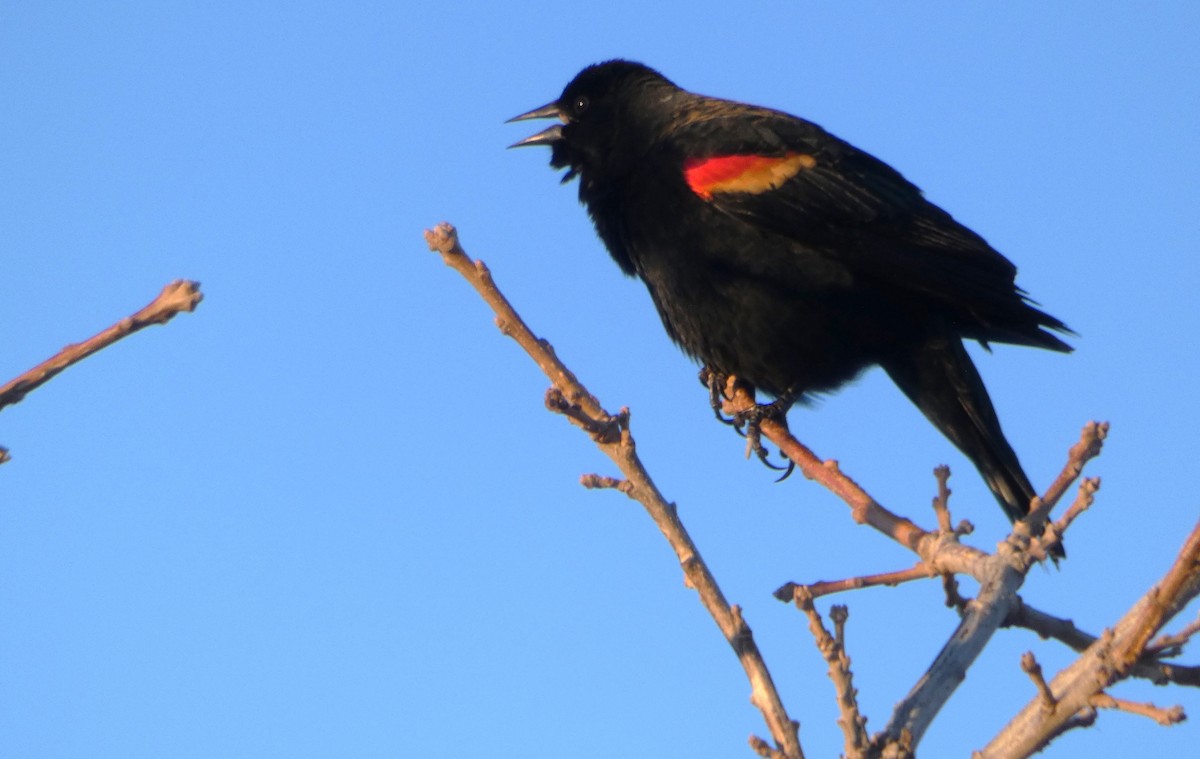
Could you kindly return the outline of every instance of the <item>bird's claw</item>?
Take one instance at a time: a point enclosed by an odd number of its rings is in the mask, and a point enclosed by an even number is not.
[[[709,390],[710,405],[717,419],[724,424],[732,426],[739,435],[747,439],[747,458],[753,452],[761,462],[770,469],[783,472],[776,482],[782,481],[791,475],[795,467],[794,461],[788,460],[786,465],[777,465],[769,459],[770,452],[761,442],[760,422],[764,419],[772,419],[786,426],[786,414],[795,401],[795,396],[790,393],[784,394],[771,403],[765,404],[756,404],[753,408],[736,413],[728,417],[723,413],[723,391],[728,377],[705,366],[700,373],[700,380]]]
[[[771,470],[784,472],[775,482],[781,482],[789,477],[795,469],[795,463],[789,459],[786,460],[786,466],[776,464],[769,459],[770,451],[761,442],[761,433],[758,421],[746,422],[746,429],[744,435],[747,440],[747,458],[752,451],[758,458],[762,464]],[[735,428],[741,433],[741,428]]]
[[[752,408],[734,415],[731,421],[732,426],[747,439],[747,457],[752,451],[764,465],[773,470],[783,472],[776,482],[780,482],[788,478],[794,470],[795,464],[789,459],[785,465],[778,465],[769,460],[769,450],[761,443],[761,422],[765,419],[770,419],[786,425],[786,412],[794,402],[792,398],[784,396],[771,403],[765,404],[757,404]]]
[[[723,410],[723,393],[722,389],[726,383],[727,376],[712,370],[706,366],[700,370],[699,377],[701,384],[705,385],[709,392],[709,399],[710,405],[717,420],[723,424],[735,427],[739,434],[744,436],[735,418],[725,416]]]

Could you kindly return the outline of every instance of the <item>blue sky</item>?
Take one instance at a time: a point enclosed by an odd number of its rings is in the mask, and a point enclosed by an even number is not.
[[[504,151],[530,129],[503,119],[550,100],[582,65],[617,56],[644,60],[691,90],[777,107],[806,117],[890,162],[1020,266],[1019,284],[1081,334],[1070,357],[1004,346],[978,360],[1009,435],[1036,484],[1048,484],[1086,420],[1111,420],[1111,442],[1090,471],[1105,478],[1097,506],[1073,528],[1063,570],[1032,573],[1025,598],[1098,633],[1161,576],[1199,514],[1195,484],[1200,188],[1200,9],[1194,4],[1004,3],[609,3],[581,8],[532,0],[521,4],[0,3],[0,324],[0,374],[8,378],[142,306],[173,278],[200,279],[207,298],[198,310],[100,353],[3,413],[0,440],[14,456],[0,471],[0,754],[26,757],[108,757],[747,756],[746,735],[765,732],[736,661],[690,591],[663,541],[634,503],[577,486],[580,473],[613,470],[579,433],[541,407],[546,380],[493,325],[481,301],[423,245],[421,230],[447,218],[528,319],[610,409],[631,406],[639,449],[732,599],[743,606],[812,757],[840,751],[832,691],[801,615],[769,597],[782,581],[830,579],[909,566],[909,555],[853,523],[835,499],[799,477],[782,484],[741,454],[742,441],[712,420],[692,365],[668,344],[642,286],[622,278],[540,150]],[[974,472],[877,371],[815,408],[792,412],[792,429],[892,508],[932,524],[933,465],[951,464],[954,515],[976,523],[975,544],[988,547],[1004,534],[1004,519]],[[933,584],[846,595],[856,684],[874,732],[956,624]],[[1019,631],[1002,631],[926,739],[927,756],[961,755],[982,745],[1034,691],[1017,662],[1031,648],[1050,672],[1070,661],[1062,648]],[[1195,722],[1167,730],[1128,715],[1104,713],[1097,727],[1065,737],[1050,756],[1186,755],[1195,747]],[[1200,710],[1196,693],[1128,684],[1114,695]]]

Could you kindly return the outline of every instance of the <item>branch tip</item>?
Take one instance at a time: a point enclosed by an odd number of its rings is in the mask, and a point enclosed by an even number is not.
[[[630,496],[633,490],[633,485],[628,480],[595,474],[585,474],[580,476],[580,484],[587,489],[613,489]]]
[[[203,298],[198,282],[180,279],[167,284],[151,302],[134,314],[122,318],[106,329],[82,342],[68,345],[52,357],[24,373],[0,388],[0,409],[21,401],[26,395],[39,387],[70,366],[126,337],[151,325],[168,323],[178,313],[194,311]]]
[[[1167,708],[1162,708],[1150,703],[1141,703],[1115,698],[1103,691],[1092,696],[1089,700],[1089,704],[1094,707],[1124,711],[1128,713],[1149,718],[1163,726],[1170,726],[1184,722],[1187,718],[1186,712],[1180,704]]]
[[[1047,713],[1054,713],[1058,703],[1045,680],[1041,666],[1031,651],[1027,651],[1022,656],[1020,661],[1021,669],[1030,677],[1038,691],[1043,708]]]

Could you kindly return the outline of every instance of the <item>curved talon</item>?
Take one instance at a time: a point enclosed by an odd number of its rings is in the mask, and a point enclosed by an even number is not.
[[[785,471],[789,474],[794,467],[791,461],[788,462],[790,466],[776,464],[769,459],[770,454],[770,450],[760,444],[755,451],[759,459],[763,465],[775,471]],[[789,476],[786,474],[779,479],[781,480]]]
[[[769,459],[770,452],[761,442],[761,433],[758,422],[765,416],[778,414],[778,409],[770,409],[765,406],[759,406],[755,410],[748,412],[739,420],[746,425],[746,430],[743,434],[747,439],[748,450],[747,456],[751,450],[756,454],[762,464],[772,470],[785,472],[775,482],[782,482],[793,472],[795,465],[791,460],[787,460],[786,466],[776,464]],[[735,428],[741,433],[740,427]]]
[[[725,383],[725,377],[713,371],[706,366],[700,370],[699,378],[702,384],[708,388],[710,405],[718,421],[726,425],[738,428],[736,417],[726,417],[723,413],[721,388]]]
[[[795,471],[795,462],[790,459],[787,459],[787,463],[786,470],[780,477],[775,480],[776,483],[780,483],[787,479]]]

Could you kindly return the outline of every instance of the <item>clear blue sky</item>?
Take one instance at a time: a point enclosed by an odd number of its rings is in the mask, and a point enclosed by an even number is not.
[[[801,615],[769,597],[777,584],[904,568],[911,556],[852,522],[835,499],[799,477],[778,485],[711,416],[693,366],[668,344],[641,285],[622,279],[541,150],[505,151],[530,129],[503,119],[552,99],[581,66],[617,55],[646,61],[688,88],[801,114],[890,162],[1020,265],[1019,284],[1081,334],[1070,357],[1004,346],[979,361],[1010,437],[1036,483],[1046,485],[1087,419],[1111,419],[1112,441],[1090,471],[1105,478],[1098,505],[1073,529],[1063,570],[1033,572],[1025,597],[1098,633],[1160,577],[1200,512],[1196,490],[1200,178],[1200,6],[1194,3],[954,3],[549,3],[519,3],[0,3],[0,374],[8,378],[141,306],[172,278],[200,279],[207,298],[198,311],[104,351],[3,413],[0,440],[14,456],[0,471],[0,755],[15,757],[749,756],[746,735],[765,732],[736,661],[689,590],[664,542],[632,501],[578,487],[581,472],[614,472],[579,432],[541,408],[546,380],[497,330],[479,299],[423,245],[421,229],[448,218],[529,319],[610,409],[630,405],[641,452],[734,601],[743,605],[812,757],[840,751],[832,691]],[[972,519],[984,548],[1004,534],[1003,518],[974,472],[877,371],[815,409],[793,411],[792,428],[821,455],[835,458],[887,505],[929,523],[934,464],[952,464],[955,517]],[[876,730],[956,625],[933,584],[848,595],[850,651],[869,729]],[[1003,631],[927,738],[925,756],[967,755],[1034,693],[1017,660],[1031,648],[1050,672],[1070,660],[1059,645]],[[1067,736],[1050,756],[1186,755],[1195,751],[1197,722],[1166,730],[1129,715],[1104,713],[1097,728]],[[1196,693],[1126,684],[1115,695],[1184,705],[1200,720]]]

